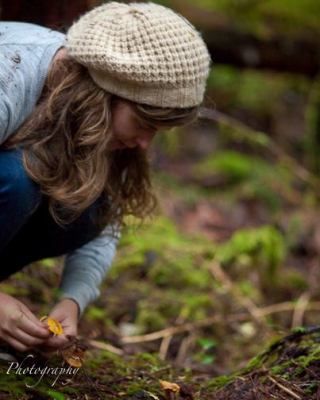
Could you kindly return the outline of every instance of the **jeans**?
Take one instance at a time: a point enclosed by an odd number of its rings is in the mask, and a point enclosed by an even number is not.
[[[94,221],[98,211],[98,201],[86,210],[73,222],[61,227],[51,216],[48,210],[48,199],[42,195],[37,184],[30,179],[25,170],[22,163],[22,153],[20,149],[11,151],[0,151],[0,279],[1,281],[30,263],[46,258],[59,256],[70,252],[87,243],[99,234],[99,230]]]

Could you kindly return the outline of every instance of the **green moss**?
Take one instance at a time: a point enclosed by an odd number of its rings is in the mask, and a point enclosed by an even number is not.
[[[313,382],[309,384],[304,390],[306,394],[310,394],[315,392],[318,388],[319,387],[319,383],[317,382]]]
[[[223,376],[219,376],[209,380],[206,384],[206,387],[213,389],[218,389],[228,384],[233,378],[234,380],[234,376],[232,375],[228,376],[224,375]]]
[[[67,397],[61,393],[54,390],[53,390],[50,389],[46,391],[46,394],[50,396],[52,399],[57,400],[67,400]]]

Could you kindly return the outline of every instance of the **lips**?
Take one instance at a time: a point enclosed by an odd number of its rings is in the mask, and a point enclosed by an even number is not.
[[[112,150],[118,150],[132,148],[136,147],[136,145],[127,144],[123,142],[120,140],[117,139],[110,142],[109,147]]]
[[[128,147],[122,142],[123,141],[118,140],[117,139],[116,144],[117,148],[120,149],[124,149]]]
[[[121,148],[133,148],[137,147],[137,144],[133,144],[127,143],[127,144],[119,140],[117,141],[119,142],[121,146],[124,146]]]

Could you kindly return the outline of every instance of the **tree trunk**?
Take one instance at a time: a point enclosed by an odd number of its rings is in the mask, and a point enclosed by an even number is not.
[[[64,30],[80,15],[88,9],[88,1],[86,0],[67,1],[67,0],[54,1],[46,0],[48,1],[40,0],[2,0],[1,20],[10,21],[17,21],[30,22],[60,30]]]
[[[279,37],[269,40],[262,40],[249,34],[241,34],[233,30],[206,28],[203,32],[203,37],[207,44],[213,61],[213,65],[221,63],[231,65],[242,68],[267,69],[278,71],[305,75],[313,78],[320,71],[320,43],[318,39],[310,40],[297,37]]]

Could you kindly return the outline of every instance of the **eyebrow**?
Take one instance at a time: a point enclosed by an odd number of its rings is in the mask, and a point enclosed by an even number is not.
[[[137,117],[137,122],[139,126],[143,129],[150,130],[159,130],[159,126],[161,125],[157,125],[157,124],[144,121],[138,118]]]

